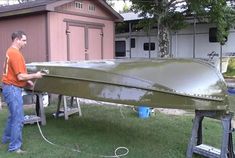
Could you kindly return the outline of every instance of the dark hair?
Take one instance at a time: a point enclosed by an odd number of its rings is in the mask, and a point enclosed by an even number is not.
[[[23,35],[27,35],[22,31],[15,31],[17,32],[13,32],[11,37],[12,39],[13,42],[16,38],[21,39]]]

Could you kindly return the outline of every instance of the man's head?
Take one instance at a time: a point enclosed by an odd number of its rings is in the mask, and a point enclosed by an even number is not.
[[[27,43],[26,34],[22,31],[15,31],[17,32],[13,32],[11,37],[12,39],[12,40],[14,47],[17,47],[19,49],[23,48]]]

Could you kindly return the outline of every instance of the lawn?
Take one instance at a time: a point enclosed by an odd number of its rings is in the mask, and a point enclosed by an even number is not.
[[[114,107],[87,105],[82,105],[82,118],[75,114],[71,116],[67,121],[62,118],[55,119],[52,115],[56,109],[56,105],[51,105],[45,109],[46,111],[47,125],[41,127],[45,137],[57,145],[52,145],[43,140],[43,139],[36,124],[24,126],[23,135],[23,149],[27,150],[27,153],[21,156],[7,152],[7,147],[5,144],[0,150],[0,157],[7,158],[13,158],[17,157],[28,158],[88,158],[96,158],[104,156],[113,156],[115,149],[121,146],[128,148],[129,152],[124,158],[185,158],[188,142],[191,135],[192,121],[194,117],[193,113],[179,116],[163,114],[159,112],[147,119],[142,119],[138,118],[137,113],[130,108],[126,107],[121,109],[118,107]],[[204,137],[205,135],[204,143],[207,143],[216,147],[220,147],[221,133],[221,126],[219,121],[206,118],[203,123]],[[2,133],[7,115],[7,110],[5,106],[1,112],[0,110],[0,130]],[[26,115],[32,113],[32,109],[28,108],[25,111]],[[72,149],[77,149],[82,152],[76,152]],[[194,156],[195,158],[199,158],[201,156]]]
[[[226,77],[234,77],[235,75],[235,58],[230,58],[229,61],[227,69],[227,72],[223,74],[225,78]]]

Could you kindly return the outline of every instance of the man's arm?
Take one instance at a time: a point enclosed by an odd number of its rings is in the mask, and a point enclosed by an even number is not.
[[[44,77],[42,76],[46,74],[40,72],[39,70],[37,73],[28,74],[26,73],[20,73],[17,75],[17,79],[20,81],[26,81],[32,79],[36,79]]]

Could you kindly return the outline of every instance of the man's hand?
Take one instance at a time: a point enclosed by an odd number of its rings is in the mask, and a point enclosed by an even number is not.
[[[28,86],[33,87],[34,85],[33,81],[29,80],[27,82]]]
[[[27,87],[31,90],[33,90],[34,86],[34,82],[30,80],[28,80],[27,83]]]
[[[36,74],[35,72],[35,78],[41,78],[45,75],[47,74],[40,71],[39,70]]]

